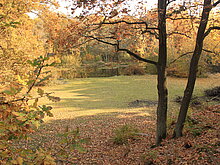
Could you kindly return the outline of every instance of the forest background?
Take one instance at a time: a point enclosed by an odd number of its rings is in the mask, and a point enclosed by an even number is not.
[[[155,65],[143,63],[143,59],[148,59],[151,61],[158,61],[159,46],[157,29],[151,28],[158,24],[157,18],[158,16],[156,8],[149,9],[146,5],[135,12],[128,7],[122,8],[120,4],[124,5],[122,0],[112,3],[100,3],[99,7],[92,8],[92,3],[89,1],[76,1],[78,6],[83,2],[85,8],[76,16],[65,15],[59,12],[59,3],[55,1],[21,0],[16,1],[12,0],[2,0],[0,3],[0,24],[0,45],[1,51],[0,62],[1,64],[0,75],[2,94],[1,98],[2,104],[1,119],[2,133],[2,144],[1,149],[5,151],[3,160],[12,159],[13,152],[7,153],[5,149],[8,145],[8,140],[21,135],[24,132],[30,132],[29,125],[38,126],[42,121],[45,115],[53,116],[50,112],[51,106],[46,106],[38,107],[38,98],[30,96],[30,92],[34,86],[45,86],[57,81],[54,80],[93,77],[103,77],[125,75],[134,75],[157,74],[157,69]],[[194,47],[194,44],[188,43],[195,43],[197,35],[197,29],[199,25],[199,15],[202,10],[202,2],[196,1],[189,5],[189,8],[183,8],[187,5],[182,1],[177,2],[173,1],[167,13],[167,40],[168,62],[166,71],[168,76],[183,77],[187,77],[189,73],[190,62]],[[199,77],[206,77],[211,73],[219,72],[219,53],[220,49],[219,42],[220,34],[218,30],[213,30],[206,38],[204,44],[197,75]],[[219,11],[218,8],[210,12],[208,27],[219,27]],[[59,101],[59,98],[50,95],[39,88],[38,91],[39,97],[47,97],[53,101]],[[131,57],[127,51],[119,51],[114,42],[112,45],[112,40],[123,48],[129,48],[129,51],[139,55],[138,57]],[[34,100],[32,107],[28,108],[27,103],[30,100]],[[29,17],[30,13],[35,13],[36,17]],[[31,110],[32,114],[28,111],[33,107],[38,111]],[[144,4],[139,2],[136,9]],[[30,118],[27,124],[26,119],[27,115]],[[137,22],[134,24],[130,24],[126,22]],[[117,23],[108,22],[108,19],[112,21]],[[17,157],[15,161],[21,161]],[[10,119],[15,118],[16,122]],[[74,7],[70,10],[74,12]],[[17,126],[22,124],[22,128]],[[128,1],[127,6],[131,5]]]

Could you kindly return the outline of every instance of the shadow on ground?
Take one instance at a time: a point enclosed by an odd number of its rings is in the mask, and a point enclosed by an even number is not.
[[[96,164],[100,165],[105,164],[130,164],[135,163],[140,161],[140,155],[145,152],[146,148],[150,147],[154,142],[155,123],[154,112],[152,111],[147,111],[143,109],[138,112],[122,113],[117,112],[107,113],[102,113],[94,115],[88,116],[77,117],[73,119],[63,119],[51,120],[43,124],[36,132],[31,135],[31,140],[19,143],[19,145],[33,150],[41,148],[45,149],[50,151],[53,156],[58,160],[62,160],[63,164]],[[140,132],[145,134],[145,136],[141,136],[136,140],[129,142],[129,146],[125,145],[120,146],[113,144],[112,138],[114,135],[114,130],[119,127],[126,124],[131,125],[140,130]],[[86,151],[84,152],[80,152],[76,150],[71,150],[68,148],[66,148],[65,153],[65,157],[61,156],[63,153],[59,153],[61,146],[66,146],[62,142],[62,138],[58,135],[65,132],[66,130],[71,131],[75,130],[78,128],[80,132],[80,139],[89,139],[87,143],[82,145]],[[123,155],[127,152],[129,148],[129,156],[124,157]],[[132,153],[135,153],[137,157],[132,159]],[[143,111],[143,114],[139,113]]]

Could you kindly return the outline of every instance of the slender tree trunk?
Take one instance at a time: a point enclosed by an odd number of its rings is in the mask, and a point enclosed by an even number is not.
[[[156,146],[160,145],[161,141],[166,138],[167,132],[167,127],[166,123],[167,119],[167,98],[168,94],[166,84],[166,75],[167,55],[167,45],[166,26],[166,0],[158,0],[158,18],[159,38],[159,53],[157,69],[158,79],[158,86],[157,84],[158,92],[158,98],[157,117],[157,122],[156,141]]]
[[[202,52],[204,36],[206,27],[208,22],[209,14],[212,8],[211,1],[212,0],[204,0],[203,10],[201,19],[197,34],[196,43],[193,55],[191,60],[189,74],[187,85],[184,92],[183,100],[182,100],[179,114],[177,122],[175,128],[173,137],[181,137],[183,128],[190,102],[193,92],[196,80],[196,75],[198,71],[198,63]]]

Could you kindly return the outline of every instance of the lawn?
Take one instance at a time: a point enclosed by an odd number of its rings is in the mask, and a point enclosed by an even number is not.
[[[156,76],[152,75],[146,75],[144,76],[123,76],[103,78],[89,78],[69,80],[63,80],[57,83],[61,85],[52,85],[44,88],[45,91],[54,92],[54,95],[60,97],[61,101],[56,103],[52,103],[47,100],[41,100],[41,103],[52,105],[54,117],[45,119],[45,124],[42,125],[39,130],[31,135],[31,140],[20,143],[20,146],[34,149],[39,148],[43,148],[50,151],[52,155],[65,164],[75,164],[114,165],[130,165],[143,164],[143,158],[148,152],[151,157],[154,153],[149,153],[151,151],[150,147],[155,143],[155,124],[156,118],[155,116],[156,108],[155,104],[144,107],[130,107],[129,103],[139,100],[146,100],[154,102],[157,100],[156,80]],[[65,132],[66,129],[75,131],[78,127],[80,131],[80,138],[90,139],[88,144],[83,145],[87,152],[80,152],[76,150],[70,150],[67,148],[61,153],[57,151],[61,151],[63,144],[59,142],[60,138],[58,135]],[[138,140],[129,142],[129,145],[124,145],[118,146],[113,144],[112,139],[114,135],[114,130],[125,124],[131,125],[136,127],[145,135]],[[169,99],[169,115],[176,116],[178,109],[178,104],[173,102],[174,98],[179,95],[183,95],[184,88],[186,84],[186,79],[172,78],[168,77]],[[217,77],[198,79],[194,95],[202,96],[204,89],[219,85],[220,76]],[[174,153],[163,156],[160,158],[165,160],[167,156],[173,156]],[[177,148],[182,145],[181,140]],[[177,160],[181,161],[182,157]]]
[[[157,101],[157,89],[156,85],[157,83],[156,76],[152,75],[147,75],[145,76],[123,76],[103,78],[89,78],[69,80],[64,81],[64,84],[60,85],[56,85],[44,88],[48,91],[54,92],[54,95],[61,97],[61,101],[57,103],[50,103],[54,108],[53,112],[55,117],[52,119],[64,119],[73,118],[77,117],[82,116],[94,115],[102,113],[113,113],[136,112],[143,111],[143,108],[132,108],[132,109],[128,106],[130,102],[137,100],[142,100]],[[174,78],[169,77],[167,81],[168,83],[170,106],[169,105],[170,113],[177,109],[176,104],[172,102],[176,96],[182,96],[186,83],[186,79]],[[204,89],[219,85],[219,79],[204,79],[198,79],[195,90],[194,94],[199,96],[203,94]],[[149,115],[147,109],[155,111],[157,107],[145,108],[145,115]],[[47,103],[47,99],[42,102]]]

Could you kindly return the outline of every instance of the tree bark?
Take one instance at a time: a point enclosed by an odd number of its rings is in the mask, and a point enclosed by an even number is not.
[[[200,22],[200,23],[197,34],[196,43],[192,58],[191,57],[190,67],[187,85],[185,89],[183,99],[181,103],[180,111],[179,113],[177,122],[175,127],[173,136],[176,137],[181,137],[184,125],[188,110],[190,102],[193,92],[196,80],[196,75],[198,71],[198,65],[202,50],[203,46],[204,36],[208,21],[210,11],[212,10],[211,0],[204,0],[202,16]]]
[[[158,18],[159,38],[159,52],[157,68],[158,80],[158,86],[157,84],[158,92],[158,98],[157,117],[157,122],[156,141],[156,146],[160,145],[161,141],[166,138],[167,132],[167,124],[166,126],[167,118],[167,106],[168,98],[167,100],[168,92],[166,85],[166,75],[167,55],[167,43],[166,24],[166,0],[159,0],[158,3]]]

